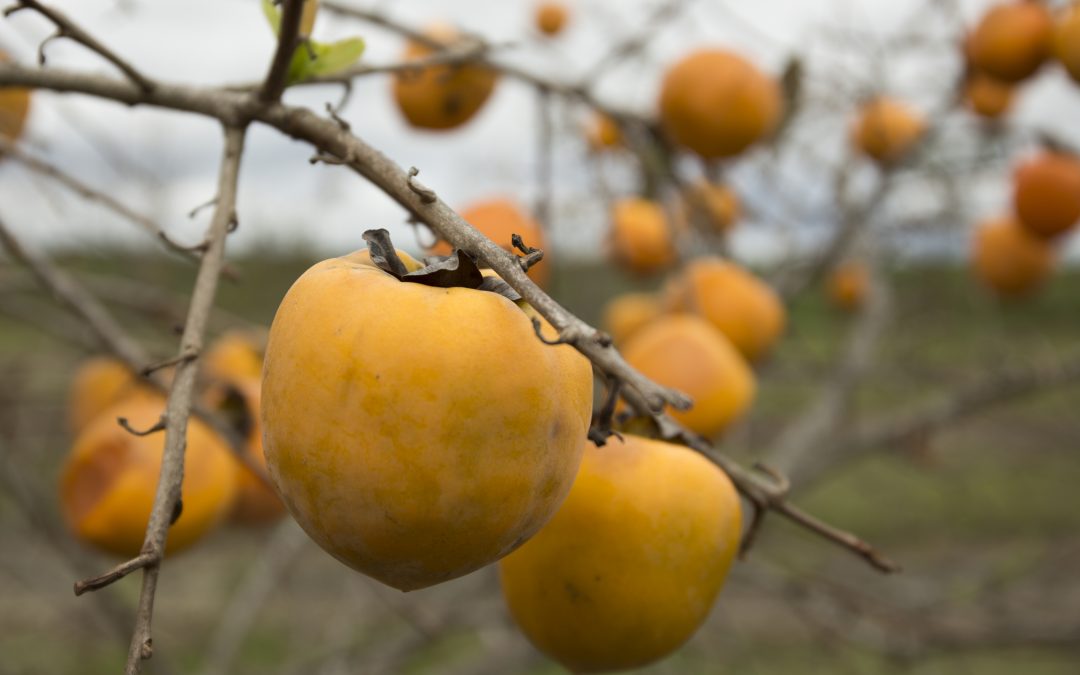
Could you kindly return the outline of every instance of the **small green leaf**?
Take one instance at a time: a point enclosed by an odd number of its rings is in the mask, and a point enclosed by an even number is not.
[[[327,75],[340,71],[354,64],[364,52],[365,44],[361,38],[350,38],[331,43],[322,43],[309,40],[307,45],[299,44],[290,65],[287,83],[294,84],[312,77]]]
[[[262,0],[262,6],[263,12],[276,37],[280,33],[281,13],[271,0]]]
[[[309,69],[309,74],[313,76],[326,76],[345,69],[355,64],[365,50],[365,42],[361,37],[343,39],[336,42],[326,44],[322,43],[312,43],[317,57]]]

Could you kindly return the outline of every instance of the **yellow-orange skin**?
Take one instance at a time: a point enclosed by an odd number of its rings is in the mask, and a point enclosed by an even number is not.
[[[569,17],[569,12],[565,5],[557,2],[543,2],[536,8],[535,21],[537,29],[545,35],[550,36],[558,35],[564,29]]]
[[[79,365],[69,387],[68,398],[68,427],[73,432],[79,432],[104,411],[118,402],[138,392],[146,396],[157,396],[156,392],[147,385],[141,383],[126,365],[117,359],[106,356],[95,356],[86,360]]]
[[[708,159],[736,156],[772,132],[781,118],[782,100],[779,86],[776,81],[738,54],[722,49],[704,49],[692,53],[673,65],[663,77],[659,102],[659,118],[662,126],[675,142]]]
[[[393,95],[400,111],[412,126],[432,130],[449,130],[465,124],[478,112],[493,92],[497,81],[497,73],[489,68],[477,65],[440,65],[396,73],[393,82]],[[437,25],[429,28],[425,34],[442,44],[450,45],[460,38],[456,30],[449,26]],[[429,46],[410,41],[403,56],[404,60],[416,60],[430,55],[434,52]]]
[[[616,345],[623,345],[630,336],[662,315],[664,311],[662,299],[656,293],[624,293],[608,302],[603,311],[602,324]]]
[[[1053,36],[1053,22],[1049,10],[1040,2],[1020,0],[994,6],[982,17],[970,36],[970,60],[973,67],[999,80],[1016,83],[1033,75],[1050,55]]]
[[[210,345],[201,359],[203,371],[208,380],[234,382],[261,378],[263,359],[262,353],[265,340],[247,331],[234,330],[225,333],[219,337]]]
[[[704,319],[690,314],[664,315],[631,335],[621,350],[627,362],[647,377],[663,385],[677,389],[693,398],[693,407],[686,411],[670,411],[673,417],[688,428],[706,437],[716,436],[745,413],[753,401],[756,391],[755,378],[746,361],[725,336]]]
[[[658,202],[641,198],[626,198],[615,203],[612,212],[612,222],[609,239],[612,254],[616,261],[629,271],[639,275],[652,275],[672,265],[677,259],[672,229],[662,207]]]
[[[460,288],[437,288],[401,282],[371,264],[367,250],[317,263],[296,281],[282,301],[271,328],[265,363],[262,396],[264,450],[271,475],[291,515],[322,548],[344,563],[401,591],[421,588],[467,574],[502,557],[533,535],[553,514],[567,494],[579,464],[591,416],[592,376],[590,363],[570,346],[545,346],[535,336],[528,312],[496,293]],[[400,253],[410,270],[422,265]]]
[[[125,557],[137,556],[143,544],[160,473],[165,437],[164,432],[138,437],[119,426],[116,418],[124,416],[135,429],[146,429],[158,421],[165,408],[165,400],[161,396],[126,399],[107,409],[78,435],[62,469],[59,487],[61,511],[67,525],[77,537],[103,551]],[[170,528],[166,544],[166,553],[175,553],[190,547],[215,527],[230,511],[235,496],[237,463],[223,440],[195,417],[188,421],[182,492],[182,514]]]
[[[725,474],[700,455],[684,447],[625,434],[625,441],[612,436],[602,448],[589,444],[571,493],[555,517],[531,540],[499,563],[502,591],[513,618],[532,643],[573,672],[598,672],[639,667],[668,655],[689,639],[704,622],[727,576],[738,547],[741,529],[741,508],[736,490]]]
[[[861,308],[864,303],[870,288],[870,279],[869,272],[864,264],[852,261],[840,265],[830,274],[827,284],[828,296],[833,306],[848,312],[854,312]]]
[[[1069,75],[1075,82],[1080,83],[1080,5],[1075,4],[1063,11],[1056,22],[1053,41],[1053,54],[1066,70]]]
[[[782,334],[786,323],[786,311],[776,292],[754,274],[735,264],[715,257],[696,259],[688,264],[682,273],[668,284],[665,294],[668,310],[693,312],[700,315],[721,331],[748,360],[757,361],[765,357]]]
[[[20,138],[24,130],[30,107],[30,90],[25,88],[1,87],[0,92],[0,136],[9,141],[15,141]],[[10,62],[10,57],[4,52],[0,50],[0,63]]]
[[[241,463],[236,473],[237,493],[229,518],[231,522],[248,526],[261,526],[278,521],[285,515],[286,509],[276,491],[248,468]],[[226,385],[218,385],[211,388],[205,397],[209,408],[218,409],[223,405],[226,394],[226,387],[232,387],[241,397],[251,424],[243,450],[251,461],[266,471],[266,462],[263,449],[262,428],[260,417],[261,378],[233,379]]]
[[[965,101],[970,109],[979,116],[988,119],[998,119],[1007,113],[1013,102],[1016,87],[1008,83],[1000,81],[982,73],[975,73],[969,77],[964,86]]]
[[[975,274],[983,284],[1000,296],[1008,298],[1022,297],[1029,294],[1042,285],[1053,269],[1055,261],[1053,250],[1046,240],[1030,233],[1013,217],[989,219],[981,224],[975,233],[973,249],[973,261]]]
[[[602,114],[597,114],[592,121],[586,133],[587,140],[591,149],[595,152],[611,149],[619,146],[622,142],[622,135],[619,125],[611,118]]]
[[[729,232],[741,217],[741,204],[735,192],[729,186],[713,184],[707,181],[699,181],[684,192],[682,204],[685,218],[692,222],[700,220],[707,224],[709,230],[720,233]]]
[[[853,125],[851,135],[853,144],[862,152],[879,163],[886,164],[898,161],[908,154],[925,132],[926,124],[922,115],[901,101],[886,97],[879,97],[866,102],[860,109]]]
[[[506,198],[497,198],[474,203],[459,212],[461,217],[494,242],[509,251],[519,256],[525,255],[512,246],[512,234],[520,234],[526,246],[544,249],[544,258],[529,269],[528,274],[538,285],[545,286],[550,279],[551,267],[550,259],[551,251],[547,244],[546,237],[540,224],[527,213],[516,201]],[[452,251],[450,244],[444,241],[439,241],[429,250],[436,255],[449,255]]]
[[[1057,237],[1073,228],[1080,219],[1080,159],[1074,156],[1053,152],[1044,152],[1019,164],[1014,171],[1014,209],[1022,225],[1033,234],[1046,238]]]

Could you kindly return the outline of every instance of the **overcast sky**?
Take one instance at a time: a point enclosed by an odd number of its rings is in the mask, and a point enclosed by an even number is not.
[[[884,89],[930,110],[957,68],[955,53],[925,46],[876,70],[867,59],[867,49],[851,50],[834,30],[855,28],[864,44],[873,45],[918,18],[925,0],[866,1],[852,0],[687,0],[689,7],[655,36],[644,54],[612,72],[598,92],[603,100],[650,114],[664,67],[694,46],[721,45],[736,49],[775,74],[795,52],[805,56],[818,93],[827,97],[832,82]],[[26,142],[34,152],[158,219],[179,241],[198,241],[208,216],[188,220],[188,210],[212,197],[221,138],[217,124],[199,117],[37,92]],[[536,154],[534,92],[519,83],[504,80],[478,118],[451,134],[410,130],[391,103],[388,77],[379,75],[360,80],[344,114],[356,133],[404,166],[419,166],[422,179],[453,206],[504,193],[531,202]],[[309,149],[262,127],[249,136],[239,198],[241,228],[230,241],[230,251],[261,244],[306,245],[330,254],[362,247],[360,232],[371,227],[389,227],[400,244],[415,248],[401,208],[356,176],[340,168],[308,165]],[[52,0],[82,25],[155,78],[180,82],[214,84],[256,81],[264,75],[275,43],[256,0]],[[533,1],[447,0],[352,1],[355,6],[379,6],[397,18],[419,25],[441,18],[464,25],[499,43],[515,43],[499,57],[569,82],[589,69],[616,37],[639,30],[656,0],[565,0],[574,13],[568,32],[553,41],[539,40],[532,28]],[[115,242],[145,242],[145,235],[105,211],[82,202],[9,161],[0,163],[0,208],[17,232],[37,244],[61,243],[93,248]],[[554,147],[556,172],[556,241],[565,252],[593,250],[603,230],[604,213],[594,198],[582,140],[575,133],[583,118],[580,109],[567,107],[557,121],[561,132]],[[1068,83],[1058,68],[1049,69],[1023,93],[1013,117],[1022,125],[1050,128],[1080,146],[1080,88]],[[762,220],[770,220],[771,190],[783,189],[790,201],[827,206],[828,193],[810,157],[784,166],[778,182],[765,182],[758,170],[736,166],[731,178],[762,205]],[[367,25],[323,15],[316,23],[315,38],[325,40],[360,34],[368,43],[365,62],[395,62],[403,45],[400,38]],[[0,47],[24,62],[34,62],[37,44],[52,31],[48,23],[27,10],[0,22]],[[112,74],[110,66],[72,42],[54,41],[45,48],[51,66]],[[971,187],[977,213],[988,215],[1007,206],[1009,181],[999,166]],[[805,133],[826,159],[838,156],[846,117],[840,112]],[[766,226],[750,226],[741,230],[735,244],[744,254],[759,255],[777,251],[775,231]],[[320,109],[341,94],[337,87],[290,89],[286,100]],[[969,25],[988,2],[969,0],[961,3]],[[607,170],[617,188],[631,185],[614,165]],[[926,35],[941,37],[947,26],[927,24]],[[852,92],[837,90],[837,100],[842,103]],[[814,221],[813,207],[798,217]]]

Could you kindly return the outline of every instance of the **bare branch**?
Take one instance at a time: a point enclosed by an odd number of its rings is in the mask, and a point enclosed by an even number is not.
[[[126,75],[141,89],[146,92],[153,91],[156,85],[153,81],[143,75],[129,63],[123,59],[71,21],[66,15],[59,11],[34,0],[17,0],[17,4],[4,12],[5,17],[24,9],[30,9],[36,11],[55,24],[58,30],[57,34],[48,40],[63,37],[67,37],[77,42],[106,59],[118,68]],[[42,50],[39,54],[40,61],[44,65],[44,54]]]

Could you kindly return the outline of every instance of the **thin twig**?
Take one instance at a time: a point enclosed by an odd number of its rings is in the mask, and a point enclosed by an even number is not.
[[[277,46],[270,68],[259,94],[259,99],[263,102],[273,102],[279,100],[285,88],[290,65],[300,41],[299,31],[304,3],[310,0],[284,0]]]
[[[149,555],[152,561],[143,566],[143,582],[125,671],[126,675],[136,675],[140,670],[142,661],[152,656],[151,624],[158,579],[170,522],[179,502],[183,477],[187,426],[195,392],[196,364],[192,359],[178,363],[166,407],[165,447],[158,484],[140,557]],[[211,243],[202,259],[192,294],[192,300],[181,341],[180,354],[197,353],[201,351],[211,307],[215,297],[224,255],[225,239],[235,218],[235,204],[239,172],[246,128],[225,127],[225,145],[218,182],[218,201],[206,238]]]
[[[73,22],[62,12],[34,0],[17,0],[17,4],[4,12],[5,16],[9,16],[14,13],[24,9],[30,9],[36,11],[52,22],[57,28],[58,32],[55,37],[67,37],[77,42],[106,59],[118,68],[126,75],[141,89],[146,92],[153,91],[156,85],[153,81],[142,74],[132,65],[120,57]],[[45,62],[43,49],[38,55],[42,66]]]

